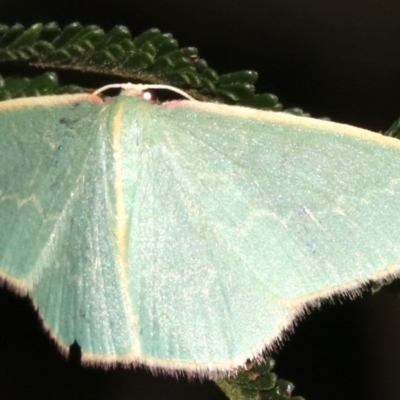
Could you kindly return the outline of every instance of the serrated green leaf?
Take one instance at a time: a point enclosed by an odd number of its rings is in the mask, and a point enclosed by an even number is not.
[[[117,77],[133,82],[170,84],[180,87],[194,97],[201,100],[227,102],[231,104],[241,104],[255,107],[276,109],[277,100],[273,101],[270,95],[262,97],[255,95],[254,84],[258,75],[252,71],[239,71],[220,76],[201,59],[195,47],[181,48],[171,34],[166,34],[157,29],[150,29],[133,39],[128,29],[122,26],[117,26],[106,33],[96,25],[83,26],[78,23],[72,23],[61,30],[56,23],[36,24],[26,29],[22,25],[0,26],[0,63],[24,63],[30,66],[51,69],[75,70]]]

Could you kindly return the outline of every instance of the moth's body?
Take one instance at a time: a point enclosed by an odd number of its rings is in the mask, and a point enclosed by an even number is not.
[[[65,353],[75,340],[81,347],[84,361],[96,363],[139,363],[170,372],[181,370],[202,375],[231,371],[273,344],[310,303],[337,293],[356,290],[369,279],[384,279],[398,273],[400,257],[400,216],[399,141],[346,125],[285,114],[183,100],[157,106],[135,95],[121,95],[105,103],[95,95],[70,95],[0,102],[0,277],[18,292],[29,294],[51,334]]]

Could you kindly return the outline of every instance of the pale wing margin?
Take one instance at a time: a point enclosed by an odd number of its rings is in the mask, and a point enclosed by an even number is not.
[[[131,283],[131,294],[139,304],[139,317],[143,332],[153,338],[142,348],[156,367],[162,362],[151,357],[163,354],[170,368],[184,367],[200,373],[217,370],[225,370],[242,363],[247,357],[259,355],[266,345],[271,345],[304,309],[305,304],[347,290],[356,290],[370,279],[384,279],[398,272],[400,256],[400,228],[396,216],[400,185],[397,171],[400,160],[400,150],[383,142],[336,132],[331,125],[328,129],[316,129],[301,123],[290,125],[202,110],[191,107],[156,107],[144,134],[147,138],[157,136],[152,146],[143,147],[143,161],[136,210],[131,219],[132,229],[130,239],[132,274],[140,278]]]

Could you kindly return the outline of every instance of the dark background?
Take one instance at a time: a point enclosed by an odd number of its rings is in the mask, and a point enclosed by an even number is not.
[[[119,23],[128,26],[134,36],[151,27],[173,33],[182,46],[197,46],[203,58],[220,73],[251,68],[259,72],[258,92],[276,93],[286,107],[299,106],[317,117],[328,116],[335,120],[378,131],[387,129],[400,114],[400,54],[399,50],[400,28],[400,2],[388,0],[221,0],[120,1],[0,0],[0,23],[12,24],[18,22],[28,25],[37,22],[57,21],[62,25],[78,20],[84,24],[97,24],[108,30]],[[295,394],[303,395],[307,400],[382,400],[398,400],[400,396],[400,299],[388,295],[366,296],[353,301],[336,300],[335,305],[327,304],[302,320],[281,349],[274,353],[279,375],[297,385]],[[19,298],[4,289],[0,291],[0,399],[46,398],[69,399],[168,399],[215,400],[224,398],[213,384],[174,378],[154,377],[144,370],[104,370],[80,367],[76,356],[66,359],[60,355],[41,327],[29,301]]]

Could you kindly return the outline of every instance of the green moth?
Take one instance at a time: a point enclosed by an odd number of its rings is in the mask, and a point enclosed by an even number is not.
[[[27,98],[0,102],[0,277],[13,291],[31,298],[46,328],[65,354],[75,340],[81,348],[83,362],[99,364],[127,363],[144,365],[172,373],[180,370],[205,376],[231,371],[275,344],[307,307],[338,293],[355,293],[369,280],[383,280],[398,274],[400,267],[400,173],[400,141],[348,125],[279,113],[189,100],[172,101],[159,105],[145,99],[140,85],[124,85],[124,93],[105,102],[98,93]]]

